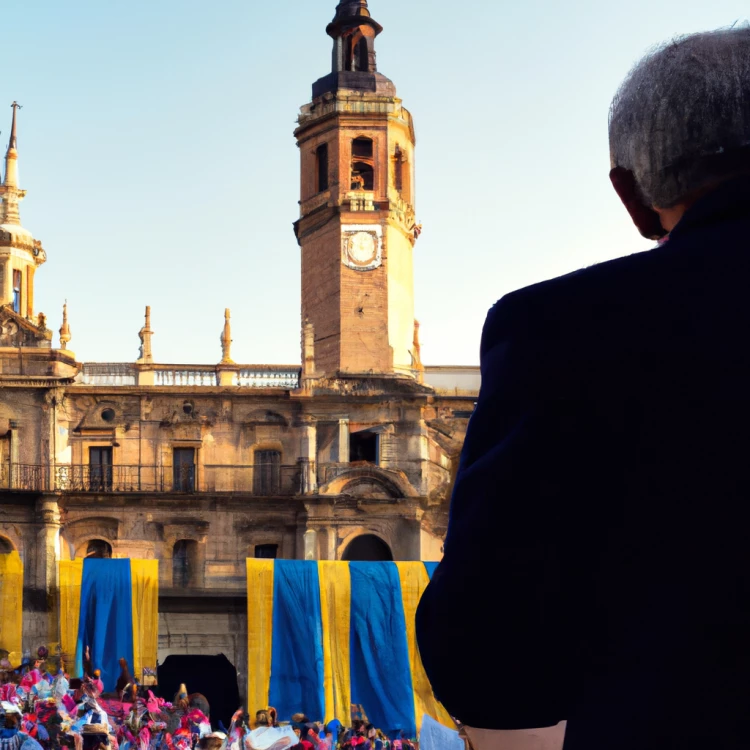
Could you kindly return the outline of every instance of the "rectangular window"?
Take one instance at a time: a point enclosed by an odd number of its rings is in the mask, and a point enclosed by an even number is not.
[[[317,192],[323,192],[329,188],[329,169],[328,144],[321,144],[316,150]]]
[[[13,270],[13,311],[19,314],[21,313],[21,301],[22,279],[22,272],[19,270]]]
[[[175,492],[195,492],[195,448],[175,448],[173,452],[173,487]]]
[[[281,477],[281,453],[277,451],[255,451],[254,480],[254,494],[259,495],[273,495],[280,493]]]
[[[361,432],[353,433],[350,436],[350,462],[366,462],[379,465],[379,434],[366,430]]]
[[[264,545],[256,545],[254,555],[256,559],[277,559],[278,553],[278,544],[266,544]]]
[[[113,449],[110,447],[91,447],[89,450],[89,490],[95,492],[99,491],[102,492],[111,491],[113,484]]]

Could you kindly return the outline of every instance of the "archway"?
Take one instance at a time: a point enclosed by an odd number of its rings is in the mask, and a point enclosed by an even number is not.
[[[5,537],[0,536],[0,554],[11,554],[15,549],[11,541]]]
[[[194,587],[198,585],[198,570],[199,566],[198,549],[198,543],[193,540],[187,540],[183,539],[176,542],[173,548],[172,570],[173,572],[172,586],[176,588],[183,588]]]
[[[355,538],[347,547],[342,557],[343,561],[372,561],[376,562],[387,561],[393,561],[393,555],[390,548],[387,543],[377,536],[370,534],[365,534]]]

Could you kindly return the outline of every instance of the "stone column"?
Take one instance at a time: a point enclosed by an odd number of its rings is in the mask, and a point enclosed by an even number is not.
[[[58,564],[60,553],[60,540],[61,516],[57,500],[54,496],[43,496],[37,503],[38,526],[36,536],[36,579],[34,588],[39,592],[44,592],[47,602],[55,601],[55,605],[48,605],[46,614],[47,622],[47,643],[59,642],[59,624],[58,609],[59,605]],[[39,616],[44,616],[40,611]]]
[[[317,559],[317,532],[313,529],[308,529],[304,534],[304,560],[309,561]]]
[[[325,559],[332,561],[337,560],[338,533],[336,527],[328,527],[326,537],[327,544],[326,547],[326,554]]]
[[[20,424],[17,420],[10,420],[10,455],[9,488],[17,488],[20,478]]]
[[[315,494],[318,488],[317,483],[317,470],[316,466],[317,452],[317,427],[315,422],[310,418],[306,418],[301,427],[302,432],[299,464],[301,475],[301,488],[302,494]]]
[[[337,459],[338,463],[349,463],[350,459],[349,446],[349,438],[350,434],[349,425],[349,419],[339,419],[338,438],[338,454]]]

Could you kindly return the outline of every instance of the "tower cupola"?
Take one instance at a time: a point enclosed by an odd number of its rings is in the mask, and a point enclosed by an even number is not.
[[[386,96],[395,96],[395,87],[391,81],[377,72],[375,41],[377,36],[383,31],[383,27],[373,19],[370,13],[367,0],[341,0],[336,8],[335,17],[325,30],[333,40],[332,73],[313,84],[313,98],[341,90],[349,90],[375,93]]]

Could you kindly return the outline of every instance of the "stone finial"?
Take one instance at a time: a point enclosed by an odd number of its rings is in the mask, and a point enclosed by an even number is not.
[[[70,328],[68,321],[67,300],[66,300],[63,306],[63,318],[61,328],[59,329],[60,343],[60,347],[63,351],[67,349],[67,345],[72,338]]]
[[[307,318],[303,324],[302,335],[302,349],[303,371],[303,377],[308,378],[314,377],[316,369],[315,362],[315,334],[313,325]]]
[[[221,364],[234,364],[234,363],[231,357],[231,346],[232,342],[231,333],[231,323],[230,325],[231,312],[228,307],[225,311],[225,321],[223,331],[220,339],[222,351],[222,357]]]
[[[419,336],[420,324],[416,319],[414,322],[414,332],[412,353],[413,369],[418,382],[422,383],[424,378],[424,366],[421,357],[421,345]]]
[[[145,324],[139,332],[139,337],[141,342],[138,363],[143,364],[151,364],[153,361],[151,340],[153,333],[151,326],[151,307],[146,305],[145,312]]]

